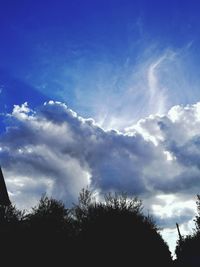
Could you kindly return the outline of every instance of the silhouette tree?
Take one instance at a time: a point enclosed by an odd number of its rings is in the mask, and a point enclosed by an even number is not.
[[[4,258],[4,260],[9,265],[13,264],[22,266],[33,265],[42,265],[47,266],[56,265],[60,266],[64,259],[67,253],[67,247],[70,247],[70,236],[72,235],[71,224],[71,220],[69,214],[69,210],[65,208],[62,202],[48,197],[44,195],[40,199],[38,204],[27,214],[19,211],[13,206],[9,205],[6,212],[4,221],[0,225],[0,237],[1,259]]]
[[[102,201],[97,202],[90,191],[84,188],[80,193],[77,204],[70,209],[66,209],[62,202],[50,197],[43,195],[36,206],[34,207],[26,214],[17,210],[14,206],[9,205],[5,217],[4,224],[0,225],[0,236],[2,245],[8,241],[1,251],[3,256],[9,265],[13,264],[22,266],[29,265],[60,266],[64,263],[75,266],[79,264],[90,266],[98,265],[111,266],[124,266],[128,265],[139,266],[165,266],[169,267],[171,264],[171,256],[168,247],[160,235],[159,230],[152,217],[144,215],[142,202],[137,198],[128,198],[126,194],[107,194]]]
[[[200,195],[197,195],[197,199],[196,203],[197,207],[197,216],[195,217],[195,221],[196,229],[195,230],[196,234],[200,234]]]
[[[73,234],[72,220],[70,217],[68,208],[67,210],[63,203],[51,197],[50,198],[45,195],[41,197],[41,198],[37,206],[33,207],[31,212],[26,216],[25,222],[29,240],[26,239],[27,242],[31,244],[31,249],[26,253],[31,254],[34,245],[34,251],[37,252],[37,257],[46,264],[55,261],[58,263],[62,262],[65,249],[70,246],[70,239]]]
[[[171,256],[168,247],[162,238],[158,230],[158,229],[151,216],[144,216],[142,212],[142,202],[136,198],[129,199],[125,194],[120,195],[116,194],[114,195],[110,194],[106,195],[103,202],[97,202],[93,200],[91,193],[87,190],[83,190],[80,195],[78,205],[75,206],[73,211],[76,221],[78,229],[77,232],[77,245],[79,254],[79,258],[85,259],[84,265],[93,266],[94,264],[94,257],[99,264],[114,266],[136,264],[139,266],[146,266],[147,261],[149,266],[170,266],[171,262]]]
[[[43,195],[40,200],[37,206],[33,207],[31,212],[26,216],[26,220],[30,222],[32,227],[36,227],[38,231],[39,230],[42,229],[42,232],[54,231],[58,232],[63,230],[66,226],[66,220],[68,217],[69,211],[67,210],[62,202],[57,200],[53,198],[50,198],[45,195]]]
[[[177,243],[176,250],[175,250],[177,258],[176,262],[177,266],[185,267],[189,266],[191,267],[195,267],[200,266],[200,250],[199,252],[200,244],[200,195],[197,195],[197,202],[196,200],[197,208],[197,214],[194,220],[195,224],[195,229],[193,229],[193,233],[189,235],[187,235],[178,240]]]

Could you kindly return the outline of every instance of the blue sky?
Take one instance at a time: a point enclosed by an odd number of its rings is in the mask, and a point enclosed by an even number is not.
[[[133,112],[132,121],[155,111],[149,107],[143,108],[147,89],[145,73],[149,66],[166,55],[166,59],[162,60],[157,71],[163,81],[162,87],[167,88],[168,106],[179,103],[191,103],[197,100],[200,94],[196,87],[199,81],[198,68],[199,60],[198,56],[200,32],[199,5],[198,1],[112,1],[68,1],[64,0],[56,1],[19,1],[1,1],[1,18],[0,71],[2,87],[6,92],[2,102],[6,105],[20,103],[24,98],[33,106],[38,105],[40,93],[42,102],[44,97],[66,102],[72,108],[84,116],[92,116],[106,127],[112,126],[117,128],[117,123],[112,123],[110,118],[122,116],[122,120],[129,119],[126,113]],[[10,87],[15,87],[16,94],[11,91]],[[189,92],[184,88],[190,85]],[[170,60],[170,53],[175,55]],[[131,98],[130,92],[132,87]]]
[[[175,222],[179,220],[183,231],[189,230],[194,209],[188,211],[195,202],[194,197],[197,192],[199,169],[197,162],[199,155],[198,138],[200,133],[199,116],[200,82],[200,2],[193,0],[171,1],[143,0],[139,1],[125,0],[87,0],[81,1],[75,0],[41,1],[33,0],[0,0],[0,105],[1,119],[0,156],[10,189],[11,199],[23,207],[28,196],[31,205],[44,190],[64,199],[68,198],[74,200],[82,186],[90,185],[98,191],[127,189],[130,194],[139,194],[161,224],[168,228],[165,237],[174,247],[176,237]],[[67,185],[71,189],[65,194],[60,188]],[[155,162],[160,162],[161,170],[156,172]],[[38,169],[39,181],[34,175],[34,169]],[[74,173],[83,177],[75,181]],[[102,157],[109,151],[114,153],[108,156]],[[55,161],[54,168],[50,166],[52,159]],[[55,172],[60,178],[55,179]],[[174,211],[179,217],[174,218]],[[57,101],[44,104],[50,100]],[[22,167],[25,171],[19,174]],[[52,149],[51,142],[55,144]],[[14,161],[12,153],[16,156]],[[83,144],[78,144],[81,139]],[[166,221],[163,214],[167,215]]]

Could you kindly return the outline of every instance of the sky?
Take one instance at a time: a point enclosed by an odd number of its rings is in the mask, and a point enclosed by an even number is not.
[[[130,196],[137,196],[142,199],[146,211],[154,215],[157,222],[163,230],[162,234],[173,252],[178,235],[175,227],[178,222],[182,234],[190,233],[194,225],[193,219],[196,213],[196,196],[199,192],[200,180],[200,74],[200,2],[195,0],[161,0],[142,0],[138,1],[126,0],[55,0],[0,0],[0,160],[11,200],[17,207],[28,209],[36,204],[43,192],[69,203],[75,202],[82,187],[89,187],[97,196],[109,192],[126,192]]]

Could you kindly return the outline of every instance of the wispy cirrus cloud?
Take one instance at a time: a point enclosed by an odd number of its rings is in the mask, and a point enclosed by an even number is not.
[[[185,74],[186,70],[192,64],[189,61],[189,56],[192,45],[192,43],[181,49],[166,48],[164,49],[155,44],[148,47],[143,52],[138,54],[138,57],[133,56],[131,52],[120,64],[116,61],[112,60],[108,60],[104,57],[94,62],[91,58],[90,62],[84,57],[71,67],[66,69],[66,74],[70,79],[74,81],[73,87],[74,101],[77,105],[76,109],[79,113],[91,116],[105,129],[115,129],[122,130],[126,127],[137,122],[138,120],[151,114],[163,114],[174,105],[181,104],[192,103],[194,99],[192,95],[198,96],[198,92],[196,89],[196,81],[191,82]],[[192,87],[189,93],[188,87]],[[63,100],[67,101],[67,98]]]

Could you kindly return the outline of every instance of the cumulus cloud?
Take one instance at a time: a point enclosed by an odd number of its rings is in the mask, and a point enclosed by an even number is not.
[[[146,191],[140,168],[150,161],[154,144],[144,141],[141,135],[126,136],[115,131],[106,132],[95,124],[92,119],[83,119],[65,105],[61,103],[50,102],[45,104],[36,111],[31,111],[26,103],[21,106],[15,106],[12,113],[7,116],[9,123],[5,133],[1,137],[1,160],[4,171],[9,177],[13,176],[13,182],[9,187],[13,188],[12,193],[14,198],[16,191],[21,191],[23,196],[24,191],[30,190],[29,187],[33,188],[33,193],[37,194],[44,190],[62,199],[67,199],[76,197],[81,188],[88,185],[101,191],[122,190],[135,194],[139,194]],[[42,181],[40,191],[31,181]],[[18,179],[14,180],[15,175]],[[12,180],[8,178],[8,182]]]
[[[161,226],[172,228],[176,221],[184,225],[194,217],[195,199],[200,183],[200,167],[199,163],[200,155],[200,103],[186,106],[173,106],[165,116],[152,115],[140,121],[123,132],[113,130],[105,131],[92,120],[80,117],[63,103],[51,101],[32,111],[26,102],[22,106],[15,105],[12,113],[6,115],[7,125],[6,131],[0,137],[0,157],[10,196],[12,201],[21,207],[29,207],[35,203],[44,192],[70,204],[76,200],[81,188],[88,186],[101,194],[110,191],[124,191],[131,195],[136,195],[144,200],[145,208],[153,213]]]

